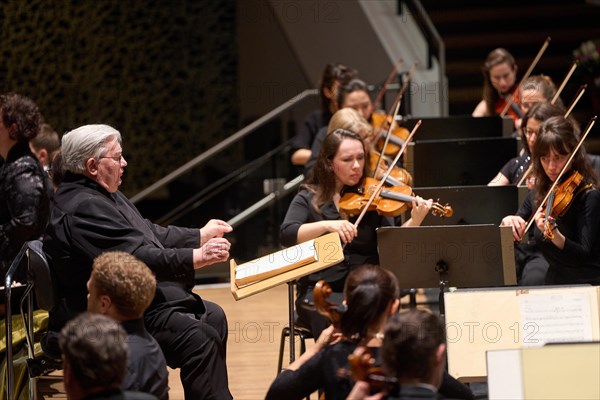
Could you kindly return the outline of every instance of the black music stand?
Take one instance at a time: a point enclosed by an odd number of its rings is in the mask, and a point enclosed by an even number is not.
[[[505,216],[514,214],[522,203],[519,197],[519,192],[517,187],[513,185],[499,186],[474,185],[469,186],[427,187],[414,187],[414,193],[426,199],[432,198],[439,201],[442,205],[448,204],[453,210],[453,216],[444,218],[440,218],[430,213],[423,221],[422,226],[443,225],[499,224]]]
[[[514,131],[514,123],[512,118],[495,116],[474,118],[470,115],[460,115],[456,116],[415,118],[404,118],[400,119],[399,124],[405,127],[410,131],[414,128],[418,120],[422,120],[422,125],[419,129],[415,140],[459,139],[466,138],[495,137],[511,137]]]
[[[404,166],[413,177],[414,186],[424,187],[474,185],[486,185],[495,177],[506,162],[518,154],[518,146],[517,139],[504,137],[434,140],[421,141],[415,134],[415,141],[410,143],[406,150]]]
[[[440,315],[444,315],[443,293],[446,287],[454,287],[467,288],[512,285],[516,285],[516,274],[512,231],[510,227],[500,227],[491,225],[461,225],[426,227],[382,227],[377,230],[380,264],[394,273],[398,278],[401,288],[440,288],[439,301]]]

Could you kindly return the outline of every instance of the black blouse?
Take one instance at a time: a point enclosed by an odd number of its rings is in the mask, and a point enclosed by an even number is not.
[[[0,273],[4,276],[12,261],[26,241],[40,238],[47,224],[50,207],[49,191],[45,173],[36,157],[31,152],[27,142],[19,142],[12,147],[8,153],[5,163],[0,166]]]
[[[300,283],[315,283],[322,278],[330,282],[342,279],[354,268],[366,263],[373,264],[379,264],[377,245],[376,229],[381,226],[393,226],[395,221],[391,218],[381,216],[374,212],[367,212],[358,227],[358,236],[344,248],[345,261],[304,278]],[[281,243],[286,247],[298,244],[297,240],[298,230],[302,224],[326,220],[338,220],[342,219],[333,201],[329,201],[322,206],[319,213],[314,208],[311,202],[314,196],[308,189],[302,189],[292,201],[280,229]],[[356,221],[356,217],[350,219],[350,222]]]
[[[541,231],[533,223],[534,235],[539,248],[550,265],[546,279],[546,284],[600,284],[600,191],[594,187],[580,192],[575,196],[569,208],[563,216],[557,218],[557,226],[566,239],[564,248],[562,250],[558,248],[550,241],[545,240]],[[530,191],[523,204],[517,214],[527,221],[535,210],[533,206],[534,191]]]

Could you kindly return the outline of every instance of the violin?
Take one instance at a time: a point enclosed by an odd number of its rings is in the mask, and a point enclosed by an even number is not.
[[[329,320],[336,330],[340,330],[342,316],[347,309],[345,304],[336,305],[328,301],[331,294],[332,290],[329,284],[326,280],[319,280],[316,284],[313,291],[314,303],[317,312]]]
[[[395,186],[382,190],[375,197],[368,207],[367,211],[376,211],[381,215],[392,217],[397,217],[407,210],[417,198],[413,196],[412,187],[405,185],[403,186]],[[379,184],[378,179],[367,177],[364,178],[361,186],[354,191],[346,192],[339,201],[340,210],[351,216],[357,215],[361,213]],[[453,209],[448,205],[442,205],[435,201],[432,206],[432,213],[434,216],[449,217],[453,216]]]
[[[509,94],[500,97],[495,106],[495,113],[500,115],[506,106],[509,105],[508,111],[505,114],[509,116],[515,121],[523,117],[523,113],[521,109],[517,103],[520,103],[520,97],[517,84],[511,90]],[[511,96],[515,96],[513,100],[511,100]]]
[[[406,128],[398,126],[395,121],[395,117],[398,113],[402,97],[407,88],[416,67],[418,63],[414,62],[410,69],[407,77],[397,95],[388,114],[377,112],[371,116],[371,122],[374,127],[374,133],[378,139],[376,145],[380,152],[389,156],[393,156],[400,152],[411,133]],[[382,139],[380,133],[385,130],[386,134]],[[395,113],[391,113],[395,108]]]
[[[569,177],[554,190],[550,194],[548,198],[548,206],[546,208],[544,228],[543,234],[545,239],[550,240],[554,240],[554,230],[556,227],[556,219],[564,215],[570,206],[578,188],[583,180],[583,176],[577,171],[573,171]]]
[[[390,174],[386,180],[386,183],[392,186],[412,185],[412,176],[406,169],[396,166],[395,165],[392,169]],[[370,171],[378,171],[374,172],[374,176],[379,179],[383,174],[383,172],[389,168],[389,163],[384,157],[381,161],[379,170],[376,165],[379,163],[379,159],[383,156],[378,152],[372,149],[369,153],[369,158],[368,162]]]
[[[392,116],[379,112],[377,112],[372,115],[371,119],[376,133],[387,132],[391,123],[394,125],[391,130],[388,144],[385,147],[384,154],[388,156],[392,156],[398,153],[398,152],[408,137],[410,133],[407,128],[398,126],[395,121],[392,121]],[[385,142],[385,138],[378,134],[379,137],[375,143],[377,150],[381,152]]]

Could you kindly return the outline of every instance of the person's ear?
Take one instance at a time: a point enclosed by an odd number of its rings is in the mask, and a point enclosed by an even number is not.
[[[97,176],[98,172],[98,162],[99,161],[94,158],[89,158],[86,162],[86,170],[89,174],[93,176]]]
[[[395,314],[398,312],[400,305],[400,299],[394,299],[391,305],[390,312],[390,316]]]
[[[445,359],[446,345],[445,343],[441,343],[438,347],[436,351],[435,357],[436,363],[437,364],[443,363]]]
[[[112,302],[111,298],[107,295],[101,295],[99,299],[99,307],[101,314],[105,314],[106,315],[108,311],[111,307],[112,306]]]
[[[36,154],[37,157],[42,165],[46,165],[49,164],[49,160],[48,153],[46,149],[40,149]]]

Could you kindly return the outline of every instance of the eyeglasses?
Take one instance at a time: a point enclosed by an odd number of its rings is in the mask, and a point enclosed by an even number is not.
[[[528,137],[535,135],[537,135],[538,132],[532,129],[525,129],[524,132],[525,136]]]
[[[115,156],[102,156],[98,157],[101,159],[104,158],[108,158],[113,160],[119,162],[124,158],[122,154],[121,155]]]

